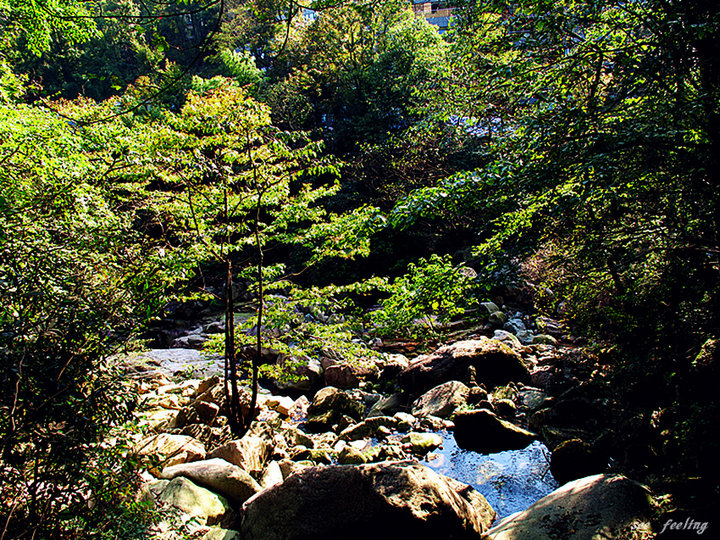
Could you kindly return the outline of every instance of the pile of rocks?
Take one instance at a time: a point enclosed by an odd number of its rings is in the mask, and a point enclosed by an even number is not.
[[[136,452],[147,460],[147,472],[142,497],[178,510],[183,527],[197,538],[212,539],[334,538],[387,537],[410,533],[417,537],[476,538],[488,532],[496,513],[474,489],[431,471],[417,462],[443,443],[437,431],[452,430],[459,446],[485,453],[524,447],[538,437],[527,425],[543,411],[552,410],[553,401],[541,387],[532,386],[548,345],[513,346],[485,336],[442,347],[431,354],[408,359],[392,354],[368,367],[332,359],[324,361],[324,378],[337,383],[296,398],[264,391],[259,395],[257,417],[249,433],[240,439],[232,438],[225,415],[225,389],[219,376],[173,382],[159,374],[138,383],[144,399],[142,421],[152,433],[136,443]],[[395,393],[386,395],[368,391],[371,383],[392,375],[397,384]],[[175,526],[160,523],[155,538],[173,538]],[[245,392],[241,399],[249,411],[249,395]],[[504,528],[492,538],[508,538]]]
[[[346,527],[346,535],[359,534],[359,524],[381,523],[387,518],[407,529],[427,530],[453,526],[459,538],[486,531],[496,515],[481,495],[416,463],[417,458],[441,444],[440,436],[423,430],[419,419],[407,413],[366,418],[367,393],[327,387],[318,392],[310,403],[304,396],[294,400],[284,396],[261,395],[261,415],[242,439],[232,439],[223,417],[222,382],[214,378],[173,383],[160,379],[144,384],[146,402],[152,406],[144,412],[144,420],[157,432],[137,442],[137,453],[148,458],[148,474],[143,496],[178,509],[187,527],[209,539],[240,528],[245,538],[301,538],[313,531],[319,537],[329,537]],[[327,515],[304,511],[306,506],[322,497]],[[291,523],[295,537],[280,529],[268,530],[273,523]],[[307,520],[298,522],[296,514],[307,514]],[[312,432],[301,429],[298,419],[306,420],[303,425]],[[165,535],[172,539],[172,530]]]

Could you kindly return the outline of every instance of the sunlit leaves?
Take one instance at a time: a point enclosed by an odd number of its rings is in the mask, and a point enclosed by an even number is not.
[[[77,43],[86,41],[97,34],[95,23],[91,16],[92,12],[86,3],[67,0],[3,0],[0,4],[0,31],[6,35],[23,36],[30,51],[38,56],[49,49],[55,32],[62,34],[68,43]]]
[[[388,288],[390,297],[382,301],[379,309],[371,314],[372,321],[376,324],[378,333],[382,335],[403,335],[407,337],[417,337],[437,329],[440,324],[449,322],[453,317],[461,315],[472,305],[474,300],[472,294],[474,287],[473,279],[458,266],[454,266],[449,256],[432,255],[429,259],[422,259],[416,264],[410,264],[406,274],[394,280]]]

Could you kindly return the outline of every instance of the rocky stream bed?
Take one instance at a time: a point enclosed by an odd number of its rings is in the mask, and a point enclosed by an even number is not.
[[[234,440],[223,415],[222,359],[182,346],[202,344],[204,330],[175,338],[175,348],[150,350],[123,359],[142,396],[139,417],[147,432],[135,440],[135,449],[147,462],[141,497],[170,512],[151,532],[153,538],[253,539],[392,538],[402,534],[418,538],[558,539],[651,537],[652,498],[648,488],[619,475],[608,474],[607,460],[583,439],[583,432],[571,418],[601,404],[573,397],[572,389],[559,401],[556,392],[573,373],[572,361],[552,333],[554,321],[546,321],[547,335],[512,324],[495,307],[483,332],[466,332],[462,338],[425,355],[382,354],[368,362],[346,361],[329,352],[304,368],[298,381],[291,383],[268,382],[259,395],[257,416],[248,435]],[[262,351],[271,363],[282,361],[273,351]]]

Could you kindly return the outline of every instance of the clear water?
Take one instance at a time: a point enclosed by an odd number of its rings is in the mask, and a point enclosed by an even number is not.
[[[549,471],[549,451],[542,443],[535,441],[524,449],[507,451],[491,454],[481,454],[458,447],[452,434],[447,432],[440,432],[444,445],[427,456],[423,463],[438,472],[472,486],[485,497],[501,519],[526,508],[559,487]]]

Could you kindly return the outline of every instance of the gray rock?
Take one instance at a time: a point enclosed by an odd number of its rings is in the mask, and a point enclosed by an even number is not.
[[[360,419],[364,411],[364,404],[361,399],[357,399],[350,394],[334,387],[325,387],[316,393],[308,409],[307,427],[309,431],[316,432],[325,431],[340,420],[344,414],[355,419]]]
[[[475,539],[487,529],[495,514],[483,497],[470,487],[442,476],[423,466],[408,462],[310,468],[292,475],[283,483],[259,494],[244,505],[240,531],[245,540],[312,540],[387,538],[397,537],[423,539],[440,538]]]
[[[291,459],[294,461],[302,461],[309,460],[311,455],[311,450],[303,445],[297,445],[291,449],[290,452]]]
[[[619,475],[595,475],[568,483],[524,510],[503,520],[488,532],[486,537],[490,540],[584,540],[612,538],[642,539],[654,537],[649,520],[652,511],[651,494],[645,486]]]
[[[284,480],[283,474],[278,461],[270,461],[263,472],[259,482],[260,486],[264,489],[280,483]]]
[[[531,385],[542,388],[546,388],[552,385],[557,380],[557,372],[555,366],[542,366],[533,370],[531,374]]]
[[[325,447],[319,448],[310,450],[309,460],[316,464],[331,464],[336,457],[336,453],[332,449]]]
[[[412,414],[417,417],[432,415],[444,418],[449,416],[459,407],[465,403],[470,390],[466,385],[458,381],[449,381],[433,388],[424,394],[413,403]]]
[[[428,433],[410,432],[405,435],[400,441],[405,444],[412,453],[423,455],[436,448],[442,445],[442,439],[437,433]]]
[[[239,467],[219,458],[214,458],[206,460],[166,467],[159,476],[164,479],[173,479],[180,476],[188,478],[198,484],[214,491],[226,497],[234,503],[239,505],[261,490],[260,485],[245,471]]]
[[[218,320],[220,321],[215,321],[211,322],[204,327],[204,331],[209,334],[213,334],[224,333],[225,329],[225,325],[224,321]]]
[[[221,407],[216,402],[196,401],[193,406],[201,422],[212,426],[220,413]]]
[[[378,435],[381,427],[396,429],[399,422],[395,417],[380,416],[369,418],[358,424],[348,427],[339,434],[338,438],[342,440],[351,441],[358,440]]]
[[[441,348],[429,355],[415,359],[399,376],[399,384],[411,392],[424,392],[443,382],[462,379],[470,366],[474,367],[477,382],[491,387],[514,381],[527,383],[530,379],[530,374],[521,357],[509,347],[497,340],[483,337],[479,339],[462,341]]]
[[[192,334],[184,336],[178,338],[173,341],[172,346],[173,348],[192,349],[201,349],[204,344],[208,339],[207,335],[199,334]]]
[[[356,388],[364,381],[372,380],[376,380],[378,376],[378,370],[375,365],[369,362],[345,362],[336,364],[326,367],[324,375],[326,385],[343,389]]]
[[[503,329],[517,335],[521,331],[526,330],[526,326],[522,320],[518,318],[514,318],[509,320],[503,325]]]
[[[232,440],[208,454],[207,458],[220,458],[241,468],[255,477],[259,478],[264,470],[265,464],[269,458],[272,452],[272,446],[268,441],[260,437],[247,435],[241,439]]]
[[[546,317],[541,316],[537,317],[535,321],[537,326],[542,332],[558,336],[558,335],[562,334],[563,328],[563,324],[553,319]]]
[[[467,397],[467,403],[472,405],[488,400],[488,392],[484,388],[478,387],[474,387],[470,389],[470,392]]]
[[[399,411],[406,404],[406,400],[405,396],[399,393],[396,393],[375,403],[368,412],[368,417],[391,415]]]
[[[483,312],[488,315],[490,315],[494,313],[499,311],[498,307],[495,303],[491,302],[482,302],[479,306],[481,312]]]
[[[169,483],[169,480],[153,480],[155,481],[146,482],[141,489],[141,491],[148,493],[153,497],[157,498],[162,492]]]
[[[408,431],[412,429],[415,424],[417,419],[411,414],[402,412],[399,412],[392,416],[398,421],[397,428],[400,431]]]
[[[286,439],[289,445],[293,446],[300,445],[304,446],[308,448],[313,448],[315,444],[314,440],[309,436],[303,432],[298,429],[293,428],[286,431],[285,435]]]
[[[525,387],[518,392],[518,400],[522,407],[532,412],[542,408],[548,396],[545,392],[537,388],[529,387]]]
[[[530,444],[537,436],[533,433],[519,427],[507,421],[501,419],[489,410],[479,409],[479,410],[457,412],[454,418],[455,424],[454,436],[458,444],[462,448],[484,453],[491,453],[508,450],[521,449]]]
[[[169,481],[160,494],[159,499],[164,502],[172,505],[189,515],[198,518],[202,524],[214,525],[219,523],[228,524],[234,519],[234,514],[225,498],[197,485],[186,478],[178,477]]]
[[[521,330],[516,333],[516,336],[522,345],[530,345],[533,341],[534,337],[533,333],[529,330]]]
[[[221,384],[221,378],[217,375],[213,375],[202,380],[199,384],[196,390],[191,397],[196,399],[217,385]]]
[[[362,464],[366,463],[367,459],[364,454],[364,453],[350,445],[347,445],[342,449],[338,455],[338,464],[343,465],[355,465]]]
[[[351,417],[347,415],[343,415],[332,428],[333,432],[339,433],[352,426],[356,424],[356,419]]]
[[[280,414],[285,417],[289,417],[291,414],[291,410],[294,404],[294,400],[287,396],[271,396],[265,400],[265,406],[270,409],[276,411]]]
[[[420,419],[420,428],[431,431],[439,431],[451,428],[454,424],[448,420],[443,419],[432,415],[428,415]]]
[[[546,334],[539,334],[532,337],[532,345],[546,345],[557,346],[557,339],[550,335]]]
[[[496,311],[490,315],[488,319],[488,323],[494,326],[498,326],[500,327],[504,325],[508,320],[507,316],[504,312],[500,311]]]
[[[139,455],[154,456],[162,463],[162,466],[169,466],[204,459],[206,454],[204,445],[199,441],[189,436],[172,434],[162,433],[144,439],[136,446],[136,451]]]
[[[520,348],[522,345],[519,339],[513,334],[505,330],[495,330],[494,332],[493,339],[505,343],[514,348]]]
[[[289,459],[284,459],[278,463],[282,473],[284,479],[286,479],[293,474],[303,470],[308,467],[307,466],[296,462]]]
[[[371,393],[365,392],[361,395],[366,406],[370,406],[371,407],[385,397],[381,394],[377,393]]]

